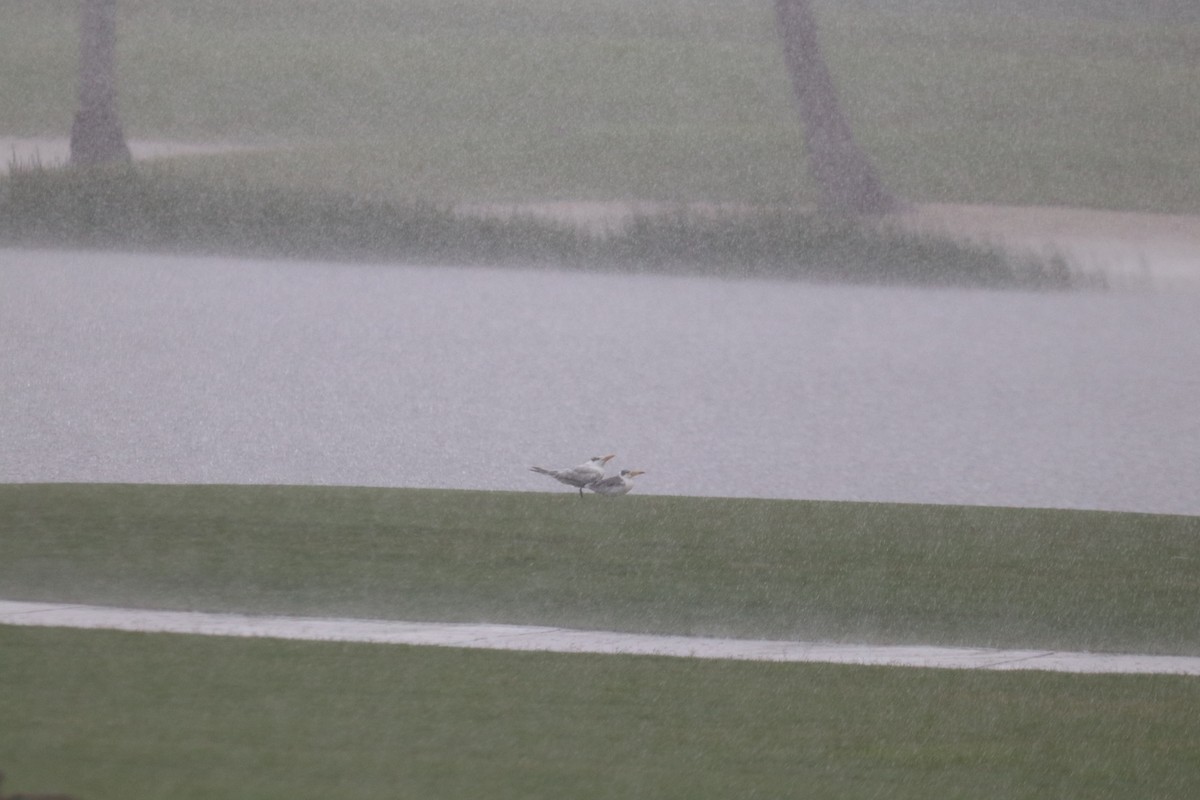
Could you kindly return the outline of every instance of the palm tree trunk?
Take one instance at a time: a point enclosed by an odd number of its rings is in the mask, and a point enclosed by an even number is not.
[[[804,126],[809,172],[817,187],[819,204],[823,210],[840,215],[881,214],[892,210],[898,205],[886,189],[866,154],[856,143],[849,125],[840,108],[834,84],[818,45],[816,19],[807,0],[775,0],[777,26],[782,40],[785,63],[791,78],[800,116]]]
[[[116,102],[116,0],[84,0],[82,7],[80,61],[79,106],[72,126],[70,143],[72,164],[84,166],[115,161],[128,161],[131,157],[117,113]]]

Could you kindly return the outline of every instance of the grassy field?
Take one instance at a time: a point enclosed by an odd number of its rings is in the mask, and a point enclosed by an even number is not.
[[[122,0],[120,28],[121,109],[129,136],[233,141],[268,146],[265,151],[181,160],[178,168],[211,182],[231,181],[440,202],[564,198],[804,202],[812,199],[803,164],[803,144],[766,1],[656,3],[445,0],[310,2],[279,0],[258,3]],[[1200,117],[1200,24],[942,12],[928,2],[907,13],[820,3],[825,48],[858,134],[895,190],[915,201],[1072,205],[1174,212],[1200,212],[1200,156],[1193,144]],[[5,134],[66,135],[74,109],[75,3],[11,3],[0,36],[0,69],[8,77],[0,105]]]
[[[93,800],[230,797],[644,797],[1191,797],[1200,787],[1200,681],[1166,676],[1084,676],[746,663],[219,639],[0,627],[0,767],[10,774],[10,791],[67,790]],[[1083,512],[629,496],[618,502],[564,495],[302,487],[10,486],[0,487],[0,597],[305,614],[522,622],[669,632],[1138,650],[1196,654],[1196,518]]]
[[[1036,264],[1008,262],[997,252],[924,237],[828,230],[804,212],[762,219],[659,221],[623,242],[584,241],[546,224],[465,221],[396,214],[393,209],[552,200],[714,202],[775,209],[809,209],[815,197],[805,170],[803,138],[767,1],[663,3],[442,0],[322,2],[275,0],[260,3],[123,0],[119,5],[120,104],[128,137],[229,143],[242,148],[225,154],[183,157],[138,174],[134,196],[108,184],[73,189],[22,164],[34,179],[0,181],[0,241],[19,246],[95,247],[434,263],[542,263],[860,282],[1031,288],[1095,286],[1057,258]],[[1200,117],[1200,24],[1147,13],[1142,20],[1113,19],[1104,0],[1089,0],[1081,14],[1016,14],[945,0],[896,13],[884,3],[820,4],[823,42],[855,131],[896,193],[909,201],[1078,206],[1168,212],[1200,212],[1200,153],[1193,143]],[[76,3],[17,3],[0,32],[0,70],[11,77],[0,100],[1,135],[66,135],[73,115],[77,40]]]
[[[990,673],[490,652],[414,647],[292,643],[0,627],[0,765],[9,772],[9,791],[65,790],[87,800],[205,800],[216,797],[294,800],[301,798],[624,798],[836,797],[841,798],[1190,798],[1200,789],[1200,682],[1193,678]]]
[[[0,487],[0,526],[5,532],[5,557],[0,563],[0,597],[169,608],[425,620],[526,623],[645,632],[784,638],[1200,654],[1200,635],[1195,624],[1200,586],[1195,550],[1200,531],[1197,518],[1071,511],[631,496],[617,502],[555,494],[299,487],[18,485]]]

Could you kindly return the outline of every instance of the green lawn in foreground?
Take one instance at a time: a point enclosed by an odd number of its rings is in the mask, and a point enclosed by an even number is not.
[[[119,47],[121,113],[129,136],[287,143],[289,149],[182,161],[179,168],[213,181],[234,181],[435,200],[620,199],[810,201],[801,137],[766,0],[644,2],[521,0],[348,0],[338,3],[267,0],[250,4],[234,0],[122,0]],[[1200,117],[1200,25],[939,12],[931,2],[900,14],[866,10],[859,4],[820,3],[823,43],[854,129],[896,191],[914,200],[1074,205],[1179,212],[1200,212],[1200,151],[1194,145]],[[0,32],[1,134],[66,136],[75,109],[76,3],[9,3]]]
[[[1200,654],[1200,572],[1197,568],[1200,518],[1073,511],[640,496],[611,499],[551,494],[319,487],[0,485],[0,530],[4,530],[4,558],[0,560],[0,597],[150,607],[445,621],[479,621],[702,635]]]
[[[9,791],[64,790],[89,800],[207,800],[211,798],[524,798],[914,798],[1192,798],[1200,791],[1200,680],[1165,676],[1098,676],[739,663],[666,658],[512,653],[390,646],[302,643],[0,627],[0,764],[9,774]]]
[[[256,798],[673,798],[786,797],[1191,798],[1200,788],[1200,680],[1183,677],[999,673],[290,642],[0,627],[0,768],[9,772],[9,791],[64,790],[92,800]],[[573,495],[321,487],[0,485],[0,597],[301,614],[518,622],[687,633],[1196,652],[1197,518],[1041,510],[632,496],[613,501]]]

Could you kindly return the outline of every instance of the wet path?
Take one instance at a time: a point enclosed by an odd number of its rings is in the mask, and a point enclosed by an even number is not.
[[[642,655],[752,661],[797,662],[960,669],[1029,670],[1082,673],[1163,674],[1200,675],[1200,657],[924,646],[888,646],[634,634],[517,625],[471,624],[266,616],[149,610],[80,605],[0,601],[0,625],[28,626],[304,640],[457,647],[461,648],[568,653]]]

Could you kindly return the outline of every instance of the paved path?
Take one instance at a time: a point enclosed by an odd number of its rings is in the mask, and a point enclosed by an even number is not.
[[[166,611],[0,600],[0,625],[59,627],[222,636],[258,637],[315,641],[337,641],[572,653],[652,655],[717,659],[999,670],[1034,670],[1085,673],[1127,673],[1200,675],[1200,657],[1167,656],[920,646],[883,646],[632,634],[517,625],[431,623],[378,620],[260,616],[232,614]]]

